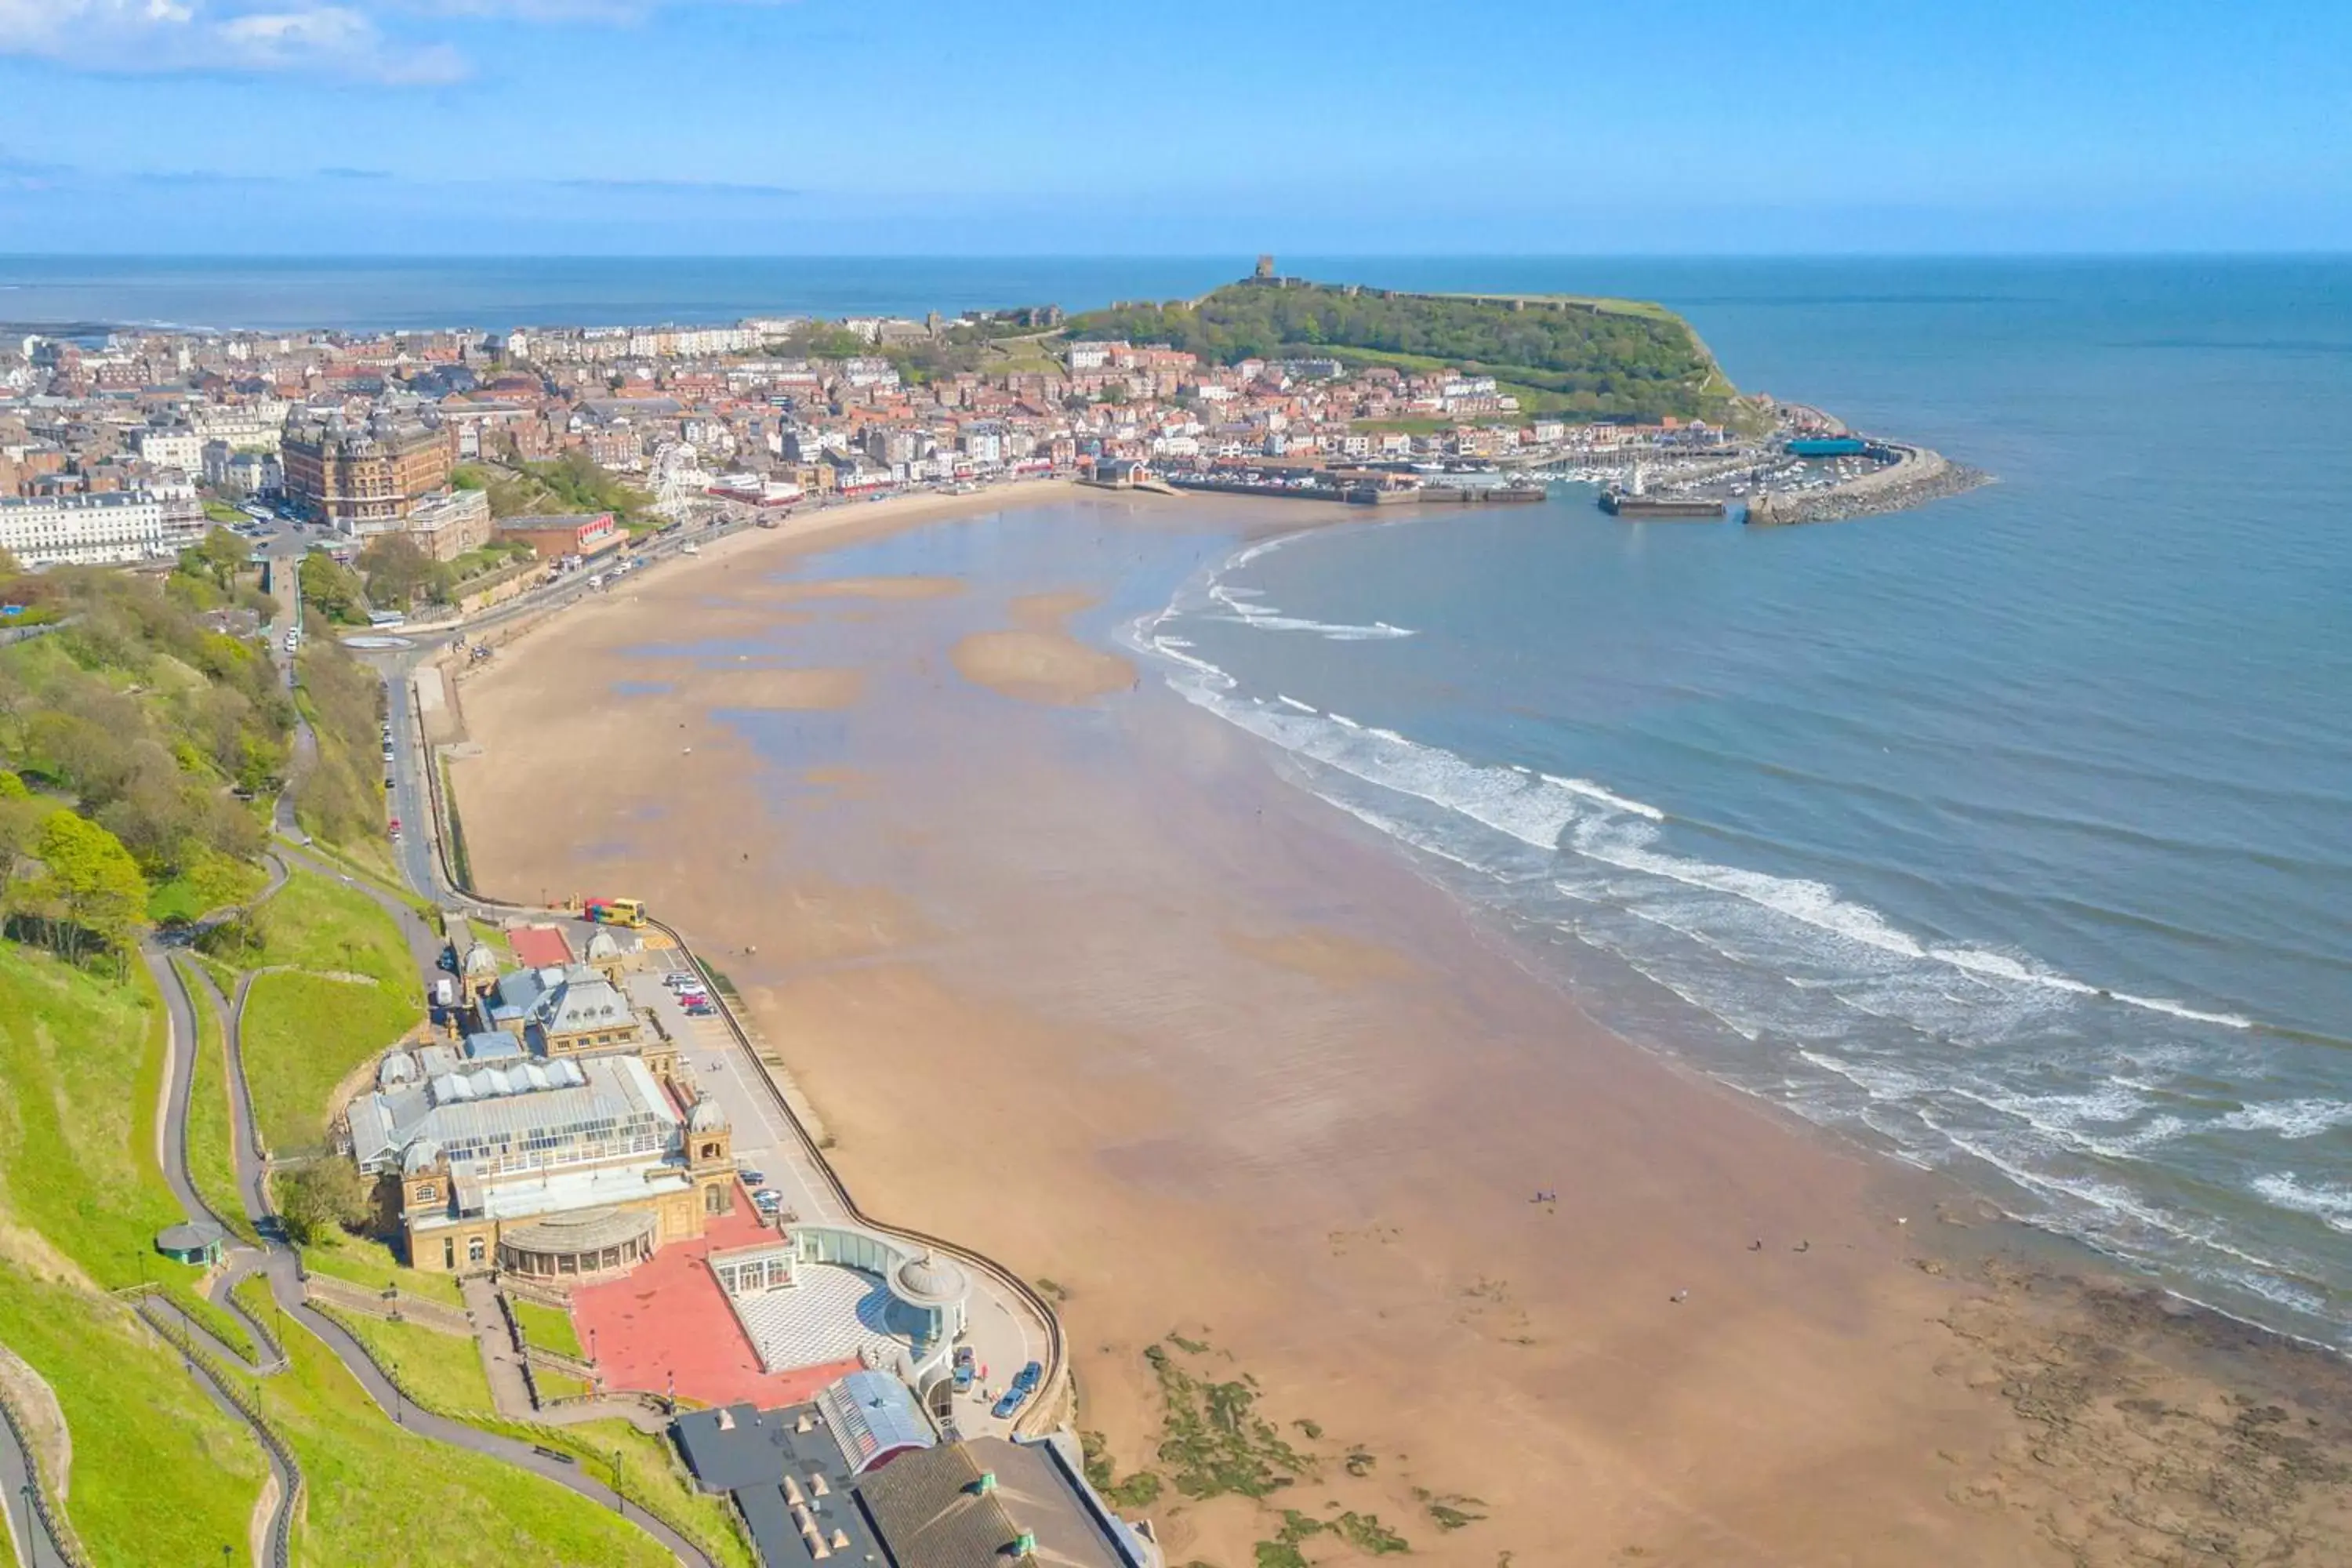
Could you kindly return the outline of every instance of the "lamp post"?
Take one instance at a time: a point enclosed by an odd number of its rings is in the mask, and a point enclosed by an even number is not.
[[[625,1495],[623,1489],[623,1476],[621,1468],[621,1448],[615,1447],[613,1457],[613,1477],[617,1512],[625,1518]]]
[[[34,1519],[37,1492],[31,1468],[31,1457],[28,1453],[27,1479],[22,1484],[21,1492],[24,1507],[24,1542],[26,1563],[31,1563],[37,1560],[37,1548],[35,1544]]]
[[[390,1374],[387,1380],[390,1384],[394,1396],[396,1424],[404,1426],[404,1401],[401,1386],[397,1380],[397,1362],[394,1361],[387,1363]]]

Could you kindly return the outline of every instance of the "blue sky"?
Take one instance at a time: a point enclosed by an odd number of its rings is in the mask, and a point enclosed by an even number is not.
[[[1569,0],[1192,0],[1182,6],[962,0],[0,0],[0,252],[458,254],[1447,252],[1968,252],[2352,249],[2352,5],[2094,3],[1638,6]]]

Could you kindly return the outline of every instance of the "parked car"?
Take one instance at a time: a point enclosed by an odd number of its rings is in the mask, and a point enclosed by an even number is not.
[[[749,1187],[756,1189],[765,1185],[765,1176],[762,1171],[751,1169],[739,1170],[739,1179]]]
[[[782,1206],[782,1196],[776,1189],[762,1186],[752,1194],[752,1202],[764,1214],[773,1212]]]
[[[395,841],[401,837],[401,821],[397,818],[392,818],[389,824],[389,837]]]
[[[968,1391],[975,1379],[977,1368],[976,1359],[972,1348],[967,1345],[958,1347],[955,1352],[953,1366],[953,1377],[954,1386],[958,1392]]]
[[[683,1009],[689,1017],[706,1017],[718,1016],[718,1009],[706,1001],[698,1005],[689,1005]]]
[[[992,1413],[997,1419],[1010,1419],[1030,1397],[1031,1390],[1016,1386],[1008,1389],[992,1406]]]
[[[1019,1390],[1024,1394],[1034,1392],[1042,1378],[1043,1369],[1040,1363],[1034,1360],[1027,1363],[1013,1378],[1011,1388]]]
[[[674,989],[684,987],[702,989],[702,981],[698,975],[689,971],[675,971],[662,976],[662,984]]]

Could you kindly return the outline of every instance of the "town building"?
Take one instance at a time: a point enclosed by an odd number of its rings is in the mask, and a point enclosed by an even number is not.
[[[486,492],[473,489],[456,489],[446,494],[427,497],[416,502],[407,520],[406,531],[436,561],[447,562],[488,544],[494,533],[493,518]]]
[[[287,499],[299,514],[361,537],[401,530],[419,500],[447,488],[452,463],[448,438],[437,425],[381,417],[361,427],[329,419],[287,430],[280,450]]]
[[[67,564],[125,564],[165,555],[163,503],[151,494],[135,490],[24,498],[0,497],[0,546],[25,567]]]
[[[569,556],[587,558],[618,549],[628,537],[609,511],[600,513],[510,517],[496,522],[496,535],[502,539],[520,540],[531,544],[542,559],[557,560]]]
[[[190,431],[150,430],[140,435],[137,449],[141,460],[158,467],[175,468],[186,475],[197,475],[202,469],[204,438]]]
[[[765,1411],[742,1403],[682,1414],[670,1427],[681,1456],[702,1490],[728,1495],[743,1519],[763,1568],[792,1568],[828,1560],[908,1568],[1000,1568],[1006,1563],[1050,1563],[1061,1568],[1161,1568],[1165,1558],[1148,1525],[1132,1524],[1110,1510],[1087,1480],[1070,1439],[942,1438],[912,1401],[880,1373],[864,1372],[845,1376],[805,1405]]]
[[[393,1206],[411,1267],[432,1272],[509,1271],[561,1287],[625,1273],[669,1243],[700,1236],[707,1215],[731,1212],[735,1190],[731,1131],[715,1102],[703,1099],[681,1114],[669,1090],[641,1058],[627,1055],[547,1059],[529,1055],[510,1035],[496,1031],[469,1037],[462,1050],[440,1045],[389,1053],[379,1065],[376,1088],[352,1103],[346,1116],[352,1155],[361,1171],[394,1189]]]

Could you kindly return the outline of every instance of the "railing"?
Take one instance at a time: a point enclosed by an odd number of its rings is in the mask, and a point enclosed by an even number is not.
[[[0,1416],[26,1458],[32,1508],[39,1522],[70,1568],[89,1568],[90,1560],[64,1515],[49,1501],[53,1482],[43,1476],[40,1454],[32,1438],[28,1422],[7,1390],[0,1386]],[[28,1563],[34,1560],[35,1545],[29,1539],[23,1543]],[[9,1500],[0,1497],[0,1506],[7,1506]]]
[[[268,1453],[289,1478],[289,1485],[270,1529],[269,1551],[272,1568],[289,1568],[291,1526],[307,1500],[307,1481],[290,1446],[265,1418],[258,1401],[208,1352],[198,1346],[184,1324],[177,1325],[154,1296],[142,1296],[133,1310],[196,1368],[252,1427]]]

